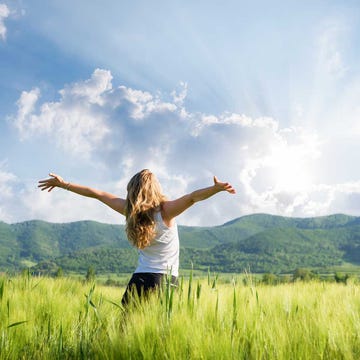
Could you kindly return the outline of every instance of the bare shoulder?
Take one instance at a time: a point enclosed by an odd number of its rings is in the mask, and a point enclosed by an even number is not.
[[[179,215],[183,212],[193,204],[193,202],[190,196],[186,195],[182,197],[174,200],[170,200],[163,202],[161,209],[164,222],[171,222],[175,217]]]
[[[162,219],[166,226],[170,227],[174,224],[175,220],[175,218],[170,216],[169,207],[169,202],[170,204],[172,200],[165,200],[161,205],[160,210]],[[170,205],[171,208],[171,204]]]
[[[123,215],[125,215],[125,210],[126,200],[115,195],[110,193],[105,192],[101,192],[98,197],[99,200],[110,207],[111,208],[116,211]]]

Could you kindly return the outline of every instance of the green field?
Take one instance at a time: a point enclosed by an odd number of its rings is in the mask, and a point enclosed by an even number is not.
[[[360,359],[360,287],[353,283],[344,284],[317,282],[298,282],[276,286],[254,285],[251,275],[246,276],[248,281],[216,282],[216,277],[187,279],[180,283],[179,289],[165,288],[161,296],[154,296],[146,302],[124,314],[119,305],[124,288],[104,286],[68,278],[39,278],[26,275],[12,278],[3,276],[0,281],[0,359],[287,359]]]

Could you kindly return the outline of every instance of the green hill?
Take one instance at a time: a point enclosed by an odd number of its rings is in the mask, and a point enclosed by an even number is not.
[[[100,246],[122,248],[129,248],[125,233],[123,226],[103,224],[91,221],[83,221],[61,224],[49,223],[42,221],[34,220],[10,225],[2,222],[0,224],[0,270],[4,271],[9,270],[16,270],[24,267],[24,264],[35,263],[63,256],[68,253],[92,247]]]
[[[193,262],[195,269],[206,269],[210,267],[213,271],[240,272],[249,268],[253,272],[288,272],[300,267],[323,267],[336,266],[345,263],[360,265],[360,218],[341,214],[310,218],[293,218],[261,214],[254,214],[235,219],[220,226],[210,227],[191,227],[179,226],[181,248],[180,257],[182,269],[190,268]],[[0,223],[0,271],[17,271],[34,264],[33,271],[54,273],[59,266],[65,271],[84,272],[91,264],[99,272],[131,272],[136,265],[137,252],[128,244],[123,225],[111,225],[90,221],[83,221],[61,224],[57,224],[34,220],[15,224]]]

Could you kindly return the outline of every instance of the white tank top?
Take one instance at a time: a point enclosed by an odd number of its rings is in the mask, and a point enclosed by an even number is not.
[[[177,226],[176,222],[173,226],[169,227],[163,221],[160,211],[154,213],[154,219],[156,223],[156,236],[149,246],[143,249],[138,250],[139,255],[137,268],[136,268],[135,273],[147,272],[168,274],[178,277],[179,259],[179,239]]]

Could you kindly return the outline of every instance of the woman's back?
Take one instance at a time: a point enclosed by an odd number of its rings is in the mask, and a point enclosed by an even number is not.
[[[177,277],[178,275],[179,261],[179,239],[177,226],[176,222],[170,227],[165,224],[160,211],[154,211],[154,218],[156,225],[155,229],[156,233],[155,237],[152,241],[149,246],[138,250],[139,254],[138,265],[134,273],[139,273],[148,272],[155,273],[170,274]]]

